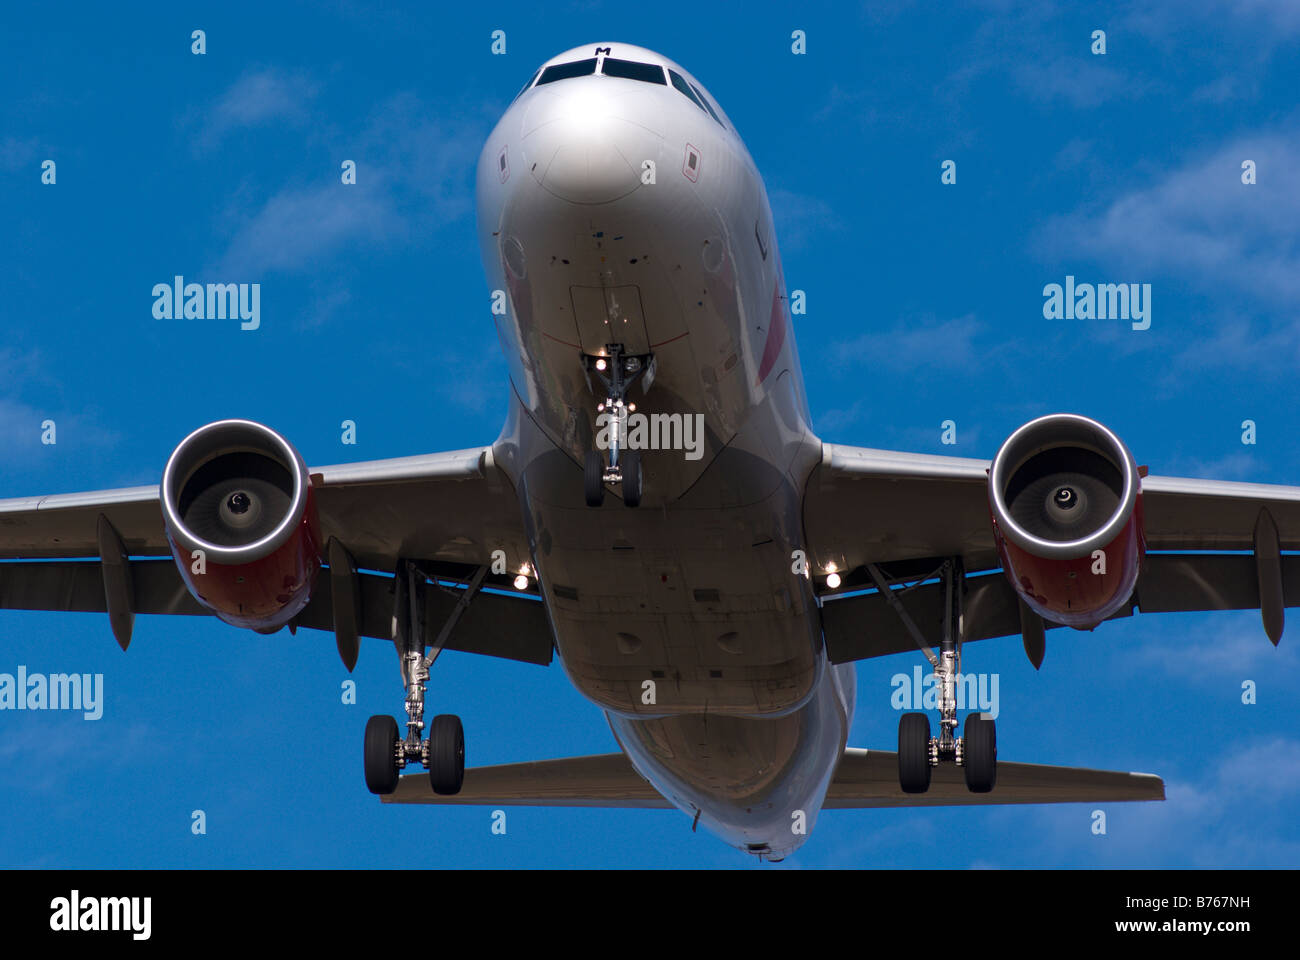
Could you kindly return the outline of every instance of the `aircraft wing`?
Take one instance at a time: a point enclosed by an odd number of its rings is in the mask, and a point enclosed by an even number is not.
[[[968,574],[1000,569],[990,518],[988,483],[990,461],[904,453],[824,443],[822,463],[814,470],[805,492],[804,513],[810,560],[822,568],[833,562],[843,573],[840,592],[858,595],[825,599],[822,619],[832,660],[841,662],[916,649],[902,622],[878,592],[861,593],[872,585],[864,565],[876,564],[903,579],[923,579],[944,557],[961,557]],[[1260,608],[1255,556],[1234,551],[1254,551],[1256,523],[1265,509],[1276,525],[1279,550],[1300,550],[1300,487],[1153,476],[1141,480],[1147,559],[1131,600],[1118,614]],[[1021,629],[1018,597],[1005,578],[999,573],[967,577],[966,640],[1016,635]],[[941,584],[896,593],[923,631],[941,622],[944,607]],[[1300,606],[1300,556],[1280,556],[1284,606]]]
[[[435,454],[311,468],[323,535],[343,539],[360,569],[393,570],[397,557],[449,560],[476,565],[484,561],[486,546],[498,543],[528,555],[519,509],[512,486],[491,460],[491,448],[481,447]],[[99,557],[96,523],[101,513],[113,524],[130,556],[170,556],[163,526],[157,485],[81,493],[0,500],[0,559]]]
[[[905,794],[899,788],[897,757],[893,752],[849,748],[844,753],[823,803],[826,809],[1026,803],[1144,801],[1164,799],[1164,781],[1153,775],[999,761],[995,790],[982,795],[968,791],[961,770],[950,763],[935,768],[927,794]],[[395,793],[382,799],[390,803],[648,808],[672,808],[636,770],[622,753],[468,768],[460,794],[448,796],[434,794],[426,774],[402,775]]]
[[[988,476],[991,461],[889,451],[823,443],[823,461],[814,471],[805,490],[805,525],[810,546],[820,554],[841,553],[849,570],[864,564],[961,555],[969,572],[999,567],[989,519]],[[1300,487],[1278,485],[1150,476],[1141,480],[1147,545],[1150,551],[1252,550],[1255,522],[1260,509],[1266,507],[1277,524],[1281,550],[1300,550]]]
[[[393,578],[363,571],[393,571],[399,559],[415,561],[433,577],[462,580],[500,548],[513,559],[530,555],[514,488],[492,460],[490,447],[309,469],[324,540],[343,543],[358,569],[358,635],[391,638]],[[156,485],[93,492],[0,500],[0,609],[107,611],[104,564],[101,560],[100,517],[105,518],[120,539],[129,563],[133,613],[200,615],[208,612],[189,595],[170,557]],[[467,608],[447,642],[448,648],[540,663],[551,661],[552,637],[535,590],[510,596],[484,592]],[[322,570],[308,605],[293,625],[332,631],[331,578]],[[457,603],[454,594],[430,588],[424,595],[428,623],[440,623]],[[508,576],[487,576],[484,586],[509,587]]]

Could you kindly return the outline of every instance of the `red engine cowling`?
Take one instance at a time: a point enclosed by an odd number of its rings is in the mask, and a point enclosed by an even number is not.
[[[998,451],[989,473],[989,499],[995,539],[1007,576],[1027,605],[1044,619],[1087,630],[1122,608],[1133,592],[1145,553],[1141,501],[1141,480],[1133,456],[1115,434],[1097,422],[1081,416],[1058,414],[1035,419],[1016,430]]]
[[[247,420],[224,420],[205,425],[186,437],[169,458],[164,471],[161,498],[165,528],[176,563],[191,594],[226,623],[270,633],[282,627],[308,603],[321,563],[322,544],[309,474],[300,454],[282,436],[265,426]]]

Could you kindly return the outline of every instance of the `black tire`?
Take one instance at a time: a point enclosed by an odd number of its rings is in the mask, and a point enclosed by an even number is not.
[[[930,724],[926,713],[912,712],[901,715],[899,726],[898,764],[899,768],[899,784],[903,792],[911,794],[925,793],[930,785],[932,769],[929,762]]]
[[[628,451],[623,454],[621,463],[622,471],[622,493],[624,502],[627,507],[638,507],[641,501],[643,486],[643,476],[640,453],[636,451]]]
[[[398,783],[398,769],[396,755],[398,732],[396,721],[390,716],[371,716],[367,722],[364,738],[364,770],[367,787],[373,794],[388,795],[393,793]]]
[[[438,715],[434,719],[430,730],[428,768],[430,783],[434,793],[441,795],[453,795],[459,793],[463,783],[465,764],[465,754],[463,728],[459,717],[452,715]]]
[[[964,766],[966,783],[970,791],[976,793],[987,793],[992,791],[996,783],[997,761],[995,721],[988,714],[971,714],[967,716],[964,728]]]
[[[604,460],[602,454],[597,451],[588,451],[586,455],[584,484],[586,504],[590,507],[598,507],[602,505],[605,493],[604,482]]]

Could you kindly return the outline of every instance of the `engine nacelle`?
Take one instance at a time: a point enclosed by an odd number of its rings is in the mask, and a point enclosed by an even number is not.
[[[1033,420],[1016,430],[999,449],[989,473],[989,498],[996,544],[1008,578],[1027,605],[1044,619],[1087,630],[1122,608],[1133,592],[1145,553],[1139,472],[1132,454],[1117,436],[1101,424],[1079,415],[1056,414]]]
[[[222,420],[199,428],[183,440],[167,461],[162,481],[161,498],[165,528],[175,561],[192,596],[226,622],[266,633],[281,628],[307,604],[321,563],[322,544],[309,474],[303,459],[290,443],[270,428],[247,420]]]

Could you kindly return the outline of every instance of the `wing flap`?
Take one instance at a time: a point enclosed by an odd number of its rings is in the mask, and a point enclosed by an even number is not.
[[[872,592],[822,601],[822,621],[827,653],[832,662],[839,663],[917,651],[917,646],[901,620],[882,595]],[[964,642],[1016,635],[1021,631],[1018,596],[1000,571],[966,578],[967,591],[963,603]],[[930,642],[936,645],[942,635],[945,598],[943,583],[933,583],[911,588],[904,594],[896,590],[897,598]],[[1135,604],[1130,600],[1114,617],[1130,616]],[[1060,624],[1044,623],[1048,629],[1058,628]]]
[[[553,638],[543,603],[530,597],[505,595],[481,590],[475,595],[446,640],[446,649],[544,665],[552,662]],[[358,635],[387,640],[392,640],[392,628],[394,579],[389,577],[362,573],[358,575],[360,607]],[[332,632],[334,628],[331,582],[327,573],[321,572],[309,603],[296,619],[299,626]],[[460,598],[459,591],[441,588],[431,584],[424,587],[425,612],[424,621],[435,632],[446,621]]]
[[[1132,599],[1110,619],[1142,613],[1259,609],[1260,602],[1255,560],[1251,555],[1155,554],[1148,556]],[[897,615],[877,592],[825,599],[822,608],[822,621],[828,656],[837,663],[914,651],[917,647]],[[964,608],[964,642],[1017,635],[1021,632],[1017,594],[1001,572],[968,577]],[[897,597],[916,623],[936,643],[941,634],[945,599],[942,582],[918,586]],[[1281,558],[1284,606],[1300,607],[1300,556],[1288,555]],[[1047,622],[1049,631],[1061,625]]]
[[[543,604],[533,598],[480,591],[463,613],[445,644],[447,649],[545,665],[552,660],[553,640]],[[0,609],[107,612],[101,563],[92,561],[55,561],[51,562],[0,562]],[[205,615],[209,613],[188,592],[173,562],[169,560],[134,560],[130,564],[134,614]],[[393,578],[365,572],[358,576],[361,615],[358,634],[386,640],[392,639]],[[317,579],[310,602],[295,620],[298,626],[333,632],[333,615],[330,578],[324,570]],[[459,592],[430,585],[424,591],[426,611],[425,622],[436,628],[446,621],[459,599]]]
[[[50,562],[0,562],[0,609],[41,610],[73,612],[107,612],[101,563],[95,561],[54,561]],[[134,612],[179,615],[204,615],[208,613],[189,593],[171,560],[143,560],[130,562]]]

